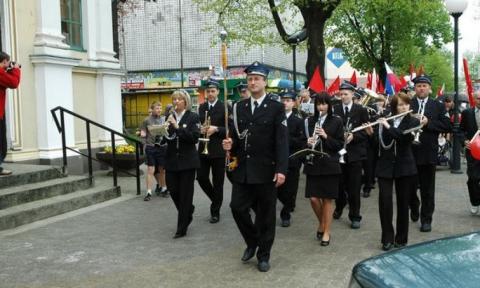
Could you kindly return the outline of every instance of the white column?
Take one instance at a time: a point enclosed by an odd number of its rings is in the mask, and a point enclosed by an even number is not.
[[[97,121],[102,124],[123,134],[122,112],[121,89],[121,82],[120,80],[122,75],[119,70],[113,70],[99,69],[97,76],[97,101],[96,105],[97,111]],[[99,136],[99,141],[110,141],[110,133],[102,130]]]
[[[58,62],[55,58],[46,56],[32,56],[31,58],[35,68],[36,113],[37,113],[35,126],[37,130],[37,134],[39,153],[40,159],[52,159],[62,157],[62,148],[61,136],[55,124],[50,111],[58,105],[73,111],[72,66],[78,65],[78,61],[73,59],[68,62],[64,59]],[[73,148],[75,144],[74,133],[74,122],[72,116],[65,114],[66,143],[68,147]],[[60,121],[60,113],[58,117]]]
[[[63,43],[64,37],[61,33],[61,13],[59,0],[36,0],[37,9],[36,13],[37,25],[37,30],[35,35],[34,48],[33,54],[30,57],[35,73],[36,119],[37,136],[40,159],[50,159],[62,157],[61,146],[62,148],[61,138],[51,114],[50,110],[58,106],[73,110],[72,67],[78,65],[80,60],[71,57],[71,53],[69,45]],[[75,143],[74,138],[74,124],[72,116],[66,116],[65,120],[66,140],[67,146],[73,148]]]
[[[37,28],[34,43],[34,54],[52,54],[65,57],[70,55],[70,51],[68,51],[69,45],[63,42],[65,38],[61,32],[61,17],[60,0],[36,0],[37,10],[36,20]]]

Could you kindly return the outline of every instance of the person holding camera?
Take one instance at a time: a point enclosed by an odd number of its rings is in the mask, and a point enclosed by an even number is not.
[[[7,153],[7,140],[6,135],[7,131],[6,126],[5,112],[6,96],[6,88],[15,89],[19,86],[21,74],[20,65],[14,62],[10,61],[10,56],[4,52],[0,52],[0,67],[1,65],[0,74],[0,176],[10,175],[12,172],[1,167]]]

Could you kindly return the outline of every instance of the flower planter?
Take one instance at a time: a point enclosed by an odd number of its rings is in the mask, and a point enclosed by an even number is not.
[[[136,164],[136,155],[131,153],[127,154],[116,154],[116,167],[118,168],[118,172],[127,171],[130,173],[135,174]],[[96,155],[97,160],[109,164],[112,168],[113,158],[112,153],[101,152],[97,152]],[[139,165],[143,164],[145,160],[145,155],[139,155]]]

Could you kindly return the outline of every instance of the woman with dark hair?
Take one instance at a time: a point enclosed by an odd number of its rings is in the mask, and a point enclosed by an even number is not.
[[[172,95],[173,110],[167,120],[170,124],[166,157],[166,184],[168,185],[172,199],[178,211],[177,230],[173,238],[178,238],[186,236],[188,227],[193,219],[194,208],[193,204],[194,182],[196,169],[200,168],[200,161],[196,147],[200,133],[200,123],[199,116],[195,113],[191,111],[191,98],[187,91],[183,90],[176,90]]]
[[[338,152],[343,148],[344,140],[344,132],[342,119],[332,114],[332,107],[331,98],[326,92],[324,92],[314,95],[315,103],[314,116],[305,119],[305,132],[308,138],[308,146],[318,151],[323,152],[323,154],[312,154],[307,156],[304,167],[304,173],[307,175],[305,196],[310,199],[311,206],[318,219],[319,223],[316,236],[321,242],[321,246],[328,246],[330,242],[330,229],[333,209],[332,200],[337,198],[341,171]]]
[[[409,114],[405,115],[388,121],[384,117],[377,119],[380,123],[378,129],[379,151],[379,158],[377,162],[376,175],[378,177],[379,191],[379,210],[382,232],[382,249],[386,251],[390,250],[393,246],[398,247],[406,246],[408,239],[409,211],[408,205],[411,192],[416,190],[416,180],[417,170],[412,148],[412,143],[414,139],[413,133],[404,131],[417,127],[420,123],[419,120]],[[407,94],[400,92],[392,98],[391,105],[390,104],[392,115],[397,115],[406,112],[410,110],[410,99]],[[393,188],[393,184],[395,184],[397,210],[396,235],[392,224],[393,216],[393,205],[392,200]],[[373,133],[373,129],[369,126],[367,133]]]

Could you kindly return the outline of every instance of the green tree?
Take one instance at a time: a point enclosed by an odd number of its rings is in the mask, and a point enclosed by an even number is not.
[[[472,80],[479,80],[480,78],[480,53],[477,53],[472,51],[468,51],[464,53],[464,57],[462,58],[466,58],[468,62],[469,69],[470,75]],[[458,70],[463,71],[463,66],[460,66]]]
[[[439,0],[344,0],[337,8],[329,21],[326,33],[327,43],[335,47],[342,48],[353,67],[362,71],[370,71],[374,66],[384,81],[386,73],[384,63],[387,63],[397,71],[406,73],[410,64],[419,64],[419,57],[426,57],[433,52],[432,47],[440,48],[443,44],[451,41],[453,37],[448,13],[443,5],[443,1]],[[435,53],[429,56],[434,58]]]
[[[433,47],[429,49],[424,53],[418,50],[415,57],[417,65],[423,65],[426,73],[432,78],[432,89],[434,94],[437,92],[438,88],[445,84],[445,91],[453,91],[454,87],[453,62],[453,57],[452,52],[445,49],[440,49]]]
[[[238,41],[243,43],[246,48],[262,45],[277,45],[282,42],[287,43],[291,35],[302,28],[306,30],[307,38],[307,43],[306,47],[308,54],[306,66],[307,76],[309,80],[316,66],[320,66],[322,72],[325,64],[325,46],[324,37],[325,23],[342,0],[192,0],[197,3],[202,11],[216,14],[218,19],[214,26],[206,28],[214,32],[218,32],[218,26],[228,32],[230,41]]]

